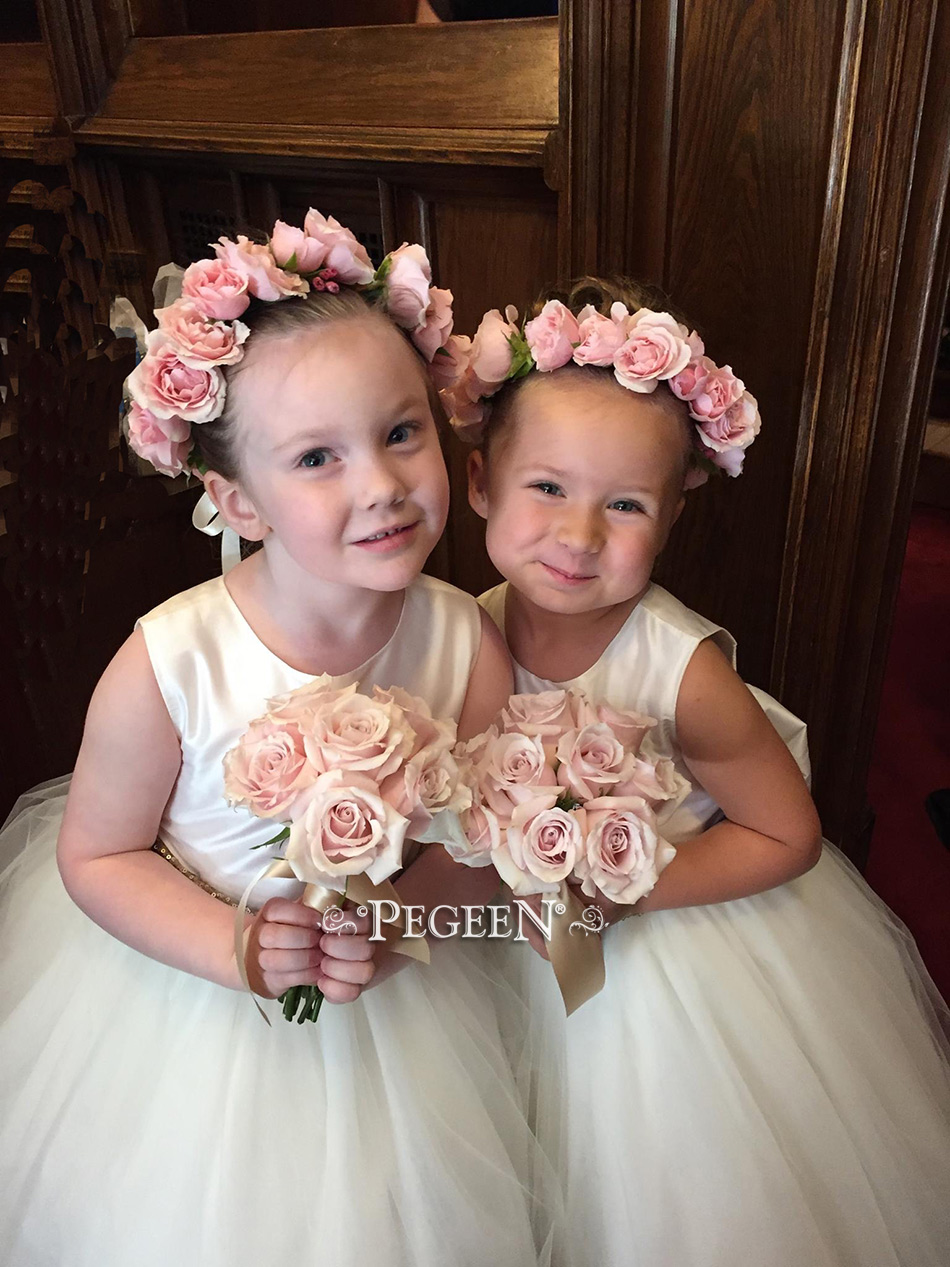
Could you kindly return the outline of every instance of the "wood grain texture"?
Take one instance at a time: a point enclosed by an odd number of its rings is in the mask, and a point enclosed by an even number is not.
[[[115,136],[124,124],[133,138],[141,138],[149,124],[156,138],[181,125],[205,125],[212,137],[215,129],[234,124],[312,130],[399,128],[435,135],[438,131],[545,130],[557,125],[557,19],[530,19],[500,23],[360,28],[133,40],[91,136]]]
[[[56,101],[51,72],[44,44],[39,43],[0,44],[0,134],[14,131],[18,125],[23,129],[30,120],[30,128],[49,125],[56,114]]]
[[[796,489],[795,508],[804,500],[801,548],[788,559],[785,593],[794,585],[786,622],[787,646],[777,645],[789,694],[814,716],[819,740],[819,794],[827,825],[850,847],[866,807],[866,779],[927,411],[930,386],[950,276],[950,222],[947,199],[950,176],[950,9],[934,2],[899,10],[869,7],[863,18],[862,61],[855,97],[855,122],[828,318],[827,349],[814,411],[813,441],[807,488]],[[822,633],[822,655],[816,664],[804,652],[806,630],[818,617]]]

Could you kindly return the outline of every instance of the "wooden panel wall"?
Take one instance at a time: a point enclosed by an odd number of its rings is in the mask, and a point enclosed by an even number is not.
[[[950,62],[947,4],[939,0],[909,6],[863,0],[776,6],[765,0],[642,0],[634,7],[611,0],[575,1],[564,11],[563,49],[575,72],[562,82],[563,166],[559,259],[570,272],[619,267],[660,282],[694,316],[715,359],[733,363],[760,401],[764,424],[740,481],[723,481],[693,493],[661,564],[660,579],[688,602],[731,628],[740,641],[740,668],[749,679],[770,688],[809,723],[818,799],[827,833],[858,857],[869,822],[864,789],[886,645],[908,521],[910,491],[920,452],[924,407],[947,282],[947,154],[950,130],[945,68]]]

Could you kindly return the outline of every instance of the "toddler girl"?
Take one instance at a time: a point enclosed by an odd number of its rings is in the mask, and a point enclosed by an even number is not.
[[[778,732],[788,737],[804,763],[801,724],[765,696],[766,712],[735,673],[733,638],[651,581],[651,570],[690,489],[717,465],[735,477],[760,425],[756,402],[733,373],[708,359],[700,338],[643,288],[612,289],[591,279],[548,301],[521,334],[513,311],[487,314],[474,341],[450,340],[447,405],[462,433],[484,432],[470,460],[470,501],[487,522],[487,549],[506,581],[480,600],[508,639],[519,693],[578,687],[592,699],[653,716],[650,759],[665,756],[688,784],[661,808],[658,829],[678,850],[654,887],[634,908],[606,907],[606,987],[566,1021],[550,965],[512,945],[505,953],[534,1019],[530,1042],[518,1038],[541,1142],[557,1157],[567,1201],[566,1256],[572,1263],[653,1267],[790,1267],[938,1267],[950,1243],[950,1094],[946,1012],[906,933],[843,857],[822,839],[805,780]]]
[[[451,328],[450,294],[432,289],[422,248],[403,247],[376,273],[350,232],[311,211],[304,233],[279,223],[268,246],[226,241],[185,273],[183,299],[158,313],[160,326],[132,379],[131,444],[168,474],[195,466],[227,525],[263,547],[223,576],[178,595],[142,617],[94,692],[73,781],[31,793],[5,832],[0,941],[5,963],[1,1013],[0,1257],[12,1267],[164,1267],[173,1262],[213,1267],[266,1263],[535,1264],[527,1185],[534,1158],[498,1037],[499,990],[471,948],[439,942],[427,968],[390,954],[375,965],[367,935],[322,934],[319,915],[298,901],[298,883],[271,879],[258,887],[246,936],[246,968],[255,993],[269,1000],[297,984],[318,984],[328,1000],[316,1026],[265,1025],[241,990],[234,948],[234,904],[266,856],[251,850],[272,837],[275,825],[225,804],[222,759],[266,701],[327,672],[337,685],[402,686],[469,733],[483,726],[511,682],[504,648],[472,598],[420,573],[445,524],[448,488],[424,365]],[[396,884],[405,902],[480,900],[441,848],[426,849]]]

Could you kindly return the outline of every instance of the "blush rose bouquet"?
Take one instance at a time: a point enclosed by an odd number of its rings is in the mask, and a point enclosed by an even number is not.
[[[230,805],[285,825],[261,847],[287,844],[277,874],[292,875],[306,884],[303,901],[323,911],[342,903],[357,876],[365,878],[357,886],[360,894],[370,896],[402,868],[406,841],[437,842],[445,833],[444,822],[471,806],[471,789],[462,779],[453,751],[456,737],[455,722],[434,719],[426,702],[396,687],[386,690],[374,687],[371,697],[357,692],[355,684],[338,688],[324,675],[293,692],[268,700],[264,714],[255,720],[223,760],[225,793]],[[323,997],[317,986],[301,986],[281,995],[286,1019],[315,1020]],[[383,891],[390,902],[396,899],[390,886]]]
[[[631,905],[649,893],[676,850],[657,833],[656,809],[689,787],[667,758],[652,758],[641,745],[656,721],[651,717],[590,702],[580,691],[559,690],[512,696],[489,730],[455,749],[463,780],[471,790],[471,804],[460,812],[461,837],[446,846],[456,861],[469,866],[492,865],[516,897],[562,893],[566,882],[593,899],[603,897],[616,904]]]

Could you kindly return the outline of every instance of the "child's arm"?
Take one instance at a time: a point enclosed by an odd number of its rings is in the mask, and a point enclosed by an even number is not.
[[[720,902],[764,891],[804,873],[819,860],[821,845],[820,822],[803,778],[788,750],[744,683],[715,645],[705,640],[696,650],[686,670],[677,700],[676,723],[681,750],[691,773],[720,806],[727,818],[696,838],[678,845],[676,856],[661,875],[654,889],[635,908],[636,912]]]
[[[58,860],[64,884],[78,906],[112,935],[156,960],[232,988],[242,988],[234,954],[234,911],[202,890],[150,849],[180,768],[180,745],[153,674],[142,632],[137,630],[124,644],[104,674],[92,698],[58,844]],[[280,900],[269,902],[248,926],[248,975],[256,992],[274,998],[291,984],[325,983],[318,914],[299,903]],[[371,961],[355,970],[366,979],[373,973]],[[342,1000],[351,996],[352,985],[341,985]],[[331,981],[325,993],[333,997],[337,985]]]

